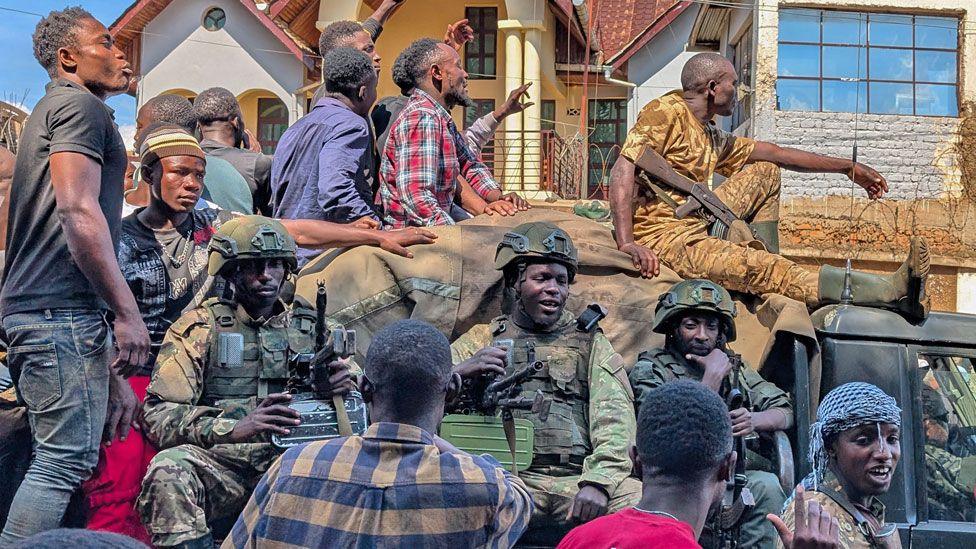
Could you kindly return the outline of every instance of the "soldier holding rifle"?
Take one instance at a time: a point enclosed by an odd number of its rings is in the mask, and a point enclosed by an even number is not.
[[[214,519],[237,516],[263,473],[279,454],[268,438],[288,437],[300,425],[302,414],[288,404],[297,399],[284,392],[289,379],[295,375],[292,359],[315,352],[317,321],[315,312],[298,302],[290,308],[280,298],[283,280],[296,265],[296,243],[279,222],[259,216],[242,216],[224,223],[211,240],[208,273],[226,278],[233,290],[232,299],[212,299],[181,317],[166,334],[148,390],[144,409],[147,437],[163,450],[152,460],[136,505],[156,547],[213,548],[210,524]],[[319,392],[343,396],[356,387],[348,363],[337,360],[327,347],[314,355],[309,364],[310,371],[328,369],[329,379],[316,379]]]
[[[634,504],[640,498],[640,483],[629,476],[632,466],[627,454],[636,430],[631,389],[621,359],[596,324],[605,312],[599,306],[591,305],[578,319],[564,309],[578,265],[577,251],[568,234],[548,222],[525,223],[506,233],[496,252],[495,267],[504,272],[505,314],[484,325],[475,326],[451,345],[457,372],[468,379],[483,373],[503,375],[521,371],[536,363],[541,363],[521,385],[526,405],[538,391],[549,401],[544,414],[514,407],[507,412],[532,421],[534,432],[533,463],[519,474],[537,504],[523,543],[554,544],[574,525]]]
[[[725,288],[706,280],[689,280],[678,283],[661,296],[655,311],[654,332],[666,334],[665,347],[642,352],[629,377],[639,404],[651,389],[679,379],[699,381],[720,396],[729,404],[733,436],[748,437],[754,434],[788,429],[794,420],[790,396],[743,363],[741,358],[727,349],[726,343],[736,339],[734,320],[737,308]],[[741,471],[745,476],[745,486],[754,501],[751,509],[747,506],[734,521],[725,520],[726,524],[711,520],[705,531],[706,538],[725,537],[742,547],[773,548],[777,534],[765,518],[766,514],[775,513],[782,508],[785,497],[775,474],[756,469],[752,462],[750,467]],[[743,465],[747,457],[740,444],[738,451]],[[734,502],[726,501],[726,514]]]

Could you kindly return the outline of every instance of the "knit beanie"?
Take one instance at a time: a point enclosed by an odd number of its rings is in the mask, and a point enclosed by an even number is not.
[[[174,156],[193,156],[205,160],[205,154],[195,137],[179,126],[167,124],[149,128],[141,144],[139,151],[142,165],[147,166],[152,164],[163,158]]]

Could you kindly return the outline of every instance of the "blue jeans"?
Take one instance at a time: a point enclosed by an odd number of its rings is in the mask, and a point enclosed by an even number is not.
[[[103,311],[91,309],[55,309],[7,315],[1,320],[8,339],[8,363],[16,379],[19,393],[26,404],[34,445],[34,457],[12,503],[9,516],[0,539],[1,546],[59,526],[73,492],[91,475],[98,461],[99,445],[104,427],[108,402],[110,363],[114,355],[111,330]]]

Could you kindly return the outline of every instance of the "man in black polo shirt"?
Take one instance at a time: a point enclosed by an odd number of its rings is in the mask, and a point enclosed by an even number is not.
[[[104,99],[128,89],[132,70],[105,27],[80,7],[51,13],[39,22],[33,37],[34,55],[52,77],[45,96],[37,103],[22,133],[10,197],[7,258],[0,301],[3,328],[9,345],[8,360],[27,408],[34,439],[35,456],[15,497],[0,542],[1,546],[59,526],[70,496],[91,473],[96,464],[108,408],[128,410],[118,421],[124,438],[136,401],[131,389],[122,377],[144,364],[149,350],[149,337],[135,301],[119,270],[116,255],[121,216],[123,178],[127,160],[123,142]]]

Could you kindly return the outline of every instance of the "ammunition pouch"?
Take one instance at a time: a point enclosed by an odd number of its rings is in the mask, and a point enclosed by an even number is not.
[[[340,432],[339,421],[333,401],[319,398],[312,392],[294,394],[288,407],[300,413],[300,425],[290,428],[289,435],[271,434],[272,443],[276,448],[285,449],[305,443],[321,440],[329,440],[343,436]],[[366,431],[368,424],[367,407],[360,392],[352,391],[345,396],[343,403],[354,435],[362,435]]]
[[[479,415],[448,414],[441,422],[440,436],[458,448],[475,455],[488,454],[492,456],[508,469],[512,470],[512,459],[502,419],[498,417]],[[526,419],[514,418],[515,435],[514,439],[515,466],[519,472],[528,468],[533,464],[534,429],[532,422]]]

